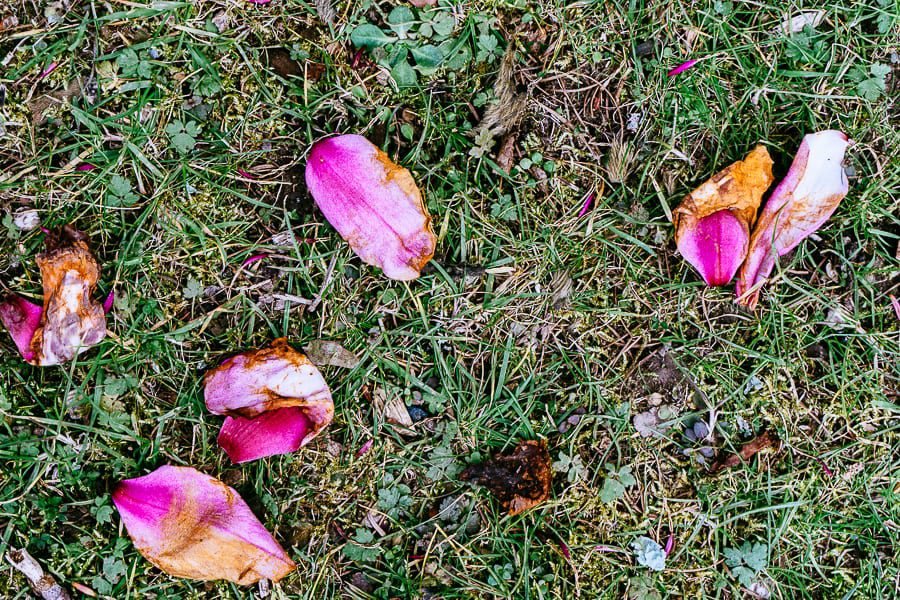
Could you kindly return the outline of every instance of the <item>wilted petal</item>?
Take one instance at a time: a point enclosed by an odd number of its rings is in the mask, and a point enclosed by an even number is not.
[[[723,285],[731,281],[747,254],[750,236],[750,228],[753,224],[763,195],[773,180],[772,171],[772,161],[765,147],[757,146],[741,161],[736,162],[718,173],[687,196],[673,213],[676,230],[676,242],[680,252],[686,260],[698,270],[708,285]]]
[[[0,304],[0,320],[10,333],[17,348],[26,361],[31,362],[36,355],[31,349],[32,341],[41,321],[42,307],[17,296],[12,296]]]
[[[149,475],[121,482],[111,497],[137,550],[153,564],[172,576],[201,580],[225,579],[242,585],[252,584],[264,578],[278,581],[296,568],[293,561],[259,521],[236,491],[218,480],[187,467],[162,466]]]
[[[35,258],[42,275],[43,293],[43,306],[40,314],[20,300],[8,300],[0,310],[4,324],[12,333],[17,346],[28,363],[41,366],[57,365],[71,360],[103,339],[106,334],[106,321],[102,305],[92,299],[99,275],[99,266],[88,248],[85,235],[67,226],[57,232],[50,232],[47,240],[48,250]],[[29,331],[33,333],[26,349],[25,344]],[[39,321],[35,328],[35,317]]]
[[[298,450],[312,429],[311,421],[300,407],[287,407],[266,412],[253,418],[238,417],[227,417],[221,429],[217,440],[219,445],[234,463],[243,463],[269,456],[289,453]]]
[[[848,183],[842,164],[846,149],[850,143],[846,135],[837,130],[828,130],[805,136],[787,175],[775,189],[763,210],[751,237],[749,253],[741,271],[737,286],[738,302],[752,309],[758,303],[759,287],[772,271],[777,256],[782,256],[793,249],[805,238],[821,227],[833,213],[848,191]]]
[[[500,500],[502,506],[511,515],[516,515],[537,505],[549,498],[552,482],[551,462],[545,441],[521,441],[511,453],[504,455],[498,455],[481,464],[468,466],[459,476],[464,480],[470,480],[486,487]]]
[[[206,406],[213,413],[227,415],[234,418],[225,422],[219,437],[220,444],[235,462],[243,462],[257,458],[293,451],[312,440],[332,420],[334,408],[330,391],[322,375],[306,356],[290,347],[284,338],[279,338],[268,348],[246,352],[230,358],[206,374],[204,381]]]
[[[309,190],[325,217],[366,263],[382,268],[387,277],[400,280],[410,280],[418,277],[421,269],[433,256],[436,240],[421,194],[408,170],[397,165],[384,153],[364,137],[357,135],[342,135],[318,141],[312,148],[306,170],[306,181]]]

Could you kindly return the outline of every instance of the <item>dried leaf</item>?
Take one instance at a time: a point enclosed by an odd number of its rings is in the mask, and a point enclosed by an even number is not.
[[[122,481],[113,494],[113,501],[131,538],[139,552],[152,563],[170,575],[197,580],[227,580],[242,585],[253,584],[264,578],[278,581],[296,568],[293,561],[259,521],[236,491],[220,481],[189,467],[163,466],[146,476]]]
[[[469,466],[460,474],[460,478],[487,487],[498,499],[504,509],[512,516],[525,511],[547,500],[550,494],[552,480],[551,459],[544,440],[536,441],[521,441],[510,454],[496,456],[482,464]]]
[[[676,229],[676,242],[679,250],[686,260],[698,270],[708,285],[725,285],[732,279],[747,255],[751,229],[763,195],[773,181],[772,170],[772,161],[765,147],[757,146],[741,161],[736,162],[718,173],[688,195],[673,212],[673,218]]]
[[[342,135],[319,141],[312,147],[306,169],[306,181],[310,192],[324,215],[365,263],[382,268],[388,279],[411,280],[418,277],[422,268],[430,261],[434,253],[436,241],[429,216],[420,192],[408,170],[397,165],[384,153],[365,138],[358,135]]]
[[[324,340],[313,340],[306,344],[303,349],[308,358],[317,366],[332,366],[350,369],[356,368],[361,361],[356,355],[336,342]]]
[[[417,433],[411,428],[413,425],[413,421],[405,404],[401,398],[393,393],[389,398],[387,393],[383,387],[379,387],[374,390],[372,400],[377,414],[384,420],[398,426],[398,430],[405,435],[414,435]]]
[[[846,149],[850,143],[846,135],[836,130],[828,130],[805,136],[796,156],[786,176],[775,189],[765,206],[750,240],[748,256],[741,270],[737,286],[738,302],[752,309],[758,303],[759,288],[774,268],[776,257],[785,255],[824,224],[847,193],[849,185],[842,164]]]
[[[311,441],[333,418],[334,407],[330,391],[322,375],[306,356],[290,347],[284,337],[274,341],[270,347],[243,353],[230,358],[207,373],[204,379],[206,406],[212,413],[228,415],[219,435],[219,443],[235,464],[268,456],[292,452]]]
[[[761,451],[771,447],[775,447],[779,441],[776,435],[766,431],[742,446],[739,452],[720,459],[711,469],[714,472],[720,471],[724,469],[735,467],[748,461],[754,456]]]

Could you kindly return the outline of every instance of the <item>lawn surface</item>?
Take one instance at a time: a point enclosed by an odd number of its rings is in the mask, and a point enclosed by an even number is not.
[[[268,590],[269,598],[743,598],[754,592],[776,598],[895,598],[900,584],[900,324],[889,295],[900,296],[900,9],[895,0],[840,2],[440,0],[432,11],[386,1],[275,0],[258,6],[244,0],[12,0],[0,7],[0,270],[5,291],[41,294],[35,262],[45,235],[19,226],[32,209],[46,228],[71,223],[88,234],[102,267],[101,292],[116,288],[108,338],[73,364],[43,369],[24,365],[5,333],[0,338],[0,554],[24,545],[62,584],[80,583],[107,598],[245,598],[266,592],[173,579],[137,554],[109,500],[116,483],[166,464],[191,465],[234,486],[298,564],[298,570]],[[783,177],[805,132],[839,128],[856,142],[847,157],[850,193],[825,227],[780,261],[754,313],[735,306],[733,285],[709,289],[676,252],[669,214],[688,191],[762,142]],[[215,443],[222,419],[205,411],[201,382],[205,369],[236,351],[259,347],[283,335],[298,347],[315,340],[334,340],[363,359],[356,368],[323,367],[337,405],[335,421],[301,452],[234,467]],[[435,260],[414,283],[393,282],[359,261],[317,210],[304,185],[305,156],[314,140],[335,133],[361,133],[414,173],[440,236]],[[459,480],[461,469],[525,439],[547,439],[556,472],[551,499],[521,516],[507,517],[489,493]],[[764,432],[779,441],[746,462],[713,474],[710,465]],[[673,546],[660,573],[639,564],[632,543],[641,537]],[[4,563],[0,598],[30,598],[25,580]],[[787,35],[782,23],[813,7],[824,11],[819,22]],[[383,404],[410,409],[412,432],[387,419]],[[638,432],[633,419],[653,409],[663,420],[656,432]],[[692,57],[703,60],[672,79],[666,72]]]

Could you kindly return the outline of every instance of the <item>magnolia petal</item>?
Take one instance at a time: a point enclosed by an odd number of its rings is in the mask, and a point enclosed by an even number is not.
[[[28,363],[40,366],[58,365],[71,360],[102,340],[106,334],[106,320],[102,305],[92,299],[99,276],[99,265],[89,250],[85,235],[68,226],[56,232],[48,231],[47,250],[35,258],[41,272],[43,289],[43,307],[39,309],[21,299],[8,299],[0,308],[0,319],[11,333],[20,352]]]
[[[71,360],[106,337],[106,320],[102,305],[92,299],[99,276],[99,265],[89,250],[85,235],[66,225],[58,234],[48,236],[48,250],[36,257],[42,275],[44,296],[42,323],[32,342],[32,349],[36,355],[34,364],[45,366],[60,364]]]
[[[751,237],[748,257],[742,268],[737,285],[738,303],[754,309],[758,301],[759,287],[772,271],[776,258],[789,252],[805,238],[820,228],[833,213],[848,191],[849,184],[842,165],[846,149],[851,143],[844,133],[834,130],[827,130],[805,136],[786,176],[775,189],[766,204]]]
[[[749,237],[746,224],[728,210],[722,210],[701,219],[695,223],[693,227],[686,227],[677,240],[678,249],[684,258],[697,269],[708,285],[713,286],[724,285],[731,281],[743,262],[747,252]]]
[[[0,320],[10,333],[19,352],[26,361],[31,362],[36,357],[31,348],[32,340],[39,327],[43,311],[41,306],[28,301],[18,296],[12,296],[0,304]]]
[[[295,565],[285,551],[259,521],[235,490],[216,479],[189,467],[163,466],[146,476],[122,481],[111,497],[137,550],[154,565],[173,576],[199,580],[227,580],[242,585],[253,584],[264,578],[277,581],[295,569]]]
[[[236,463],[256,458],[293,451],[312,440],[333,419],[334,407],[330,391],[320,372],[305,355],[293,349],[283,337],[274,341],[270,347],[243,353],[230,358],[206,374],[204,381],[206,406],[212,413],[227,415],[234,419],[225,423],[219,438],[220,444]],[[295,410],[282,413],[287,407]]]
[[[747,254],[750,236],[750,228],[753,224],[763,195],[773,181],[771,157],[765,147],[757,146],[741,161],[736,162],[721,171],[697,188],[686,197],[673,213],[673,218],[676,228],[676,241],[679,251],[688,262],[697,269],[708,285],[723,285],[731,281]]]
[[[234,463],[243,463],[270,456],[289,453],[297,450],[314,436],[312,424],[301,407],[287,407],[267,412],[253,418],[237,417],[227,417],[221,429],[217,440],[219,445]]]
[[[357,135],[342,135],[319,141],[312,147],[306,169],[306,180],[309,191],[326,218],[365,263],[382,268],[387,278],[410,281],[418,277],[422,268],[433,257],[436,240],[422,196],[409,171],[392,162],[389,157],[364,137]]]

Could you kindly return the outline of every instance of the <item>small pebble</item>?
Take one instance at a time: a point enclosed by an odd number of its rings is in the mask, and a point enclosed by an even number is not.
[[[430,416],[427,411],[420,406],[416,405],[411,406],[407,407],[407,411],[410,417],[414,423],[422,421]]]

